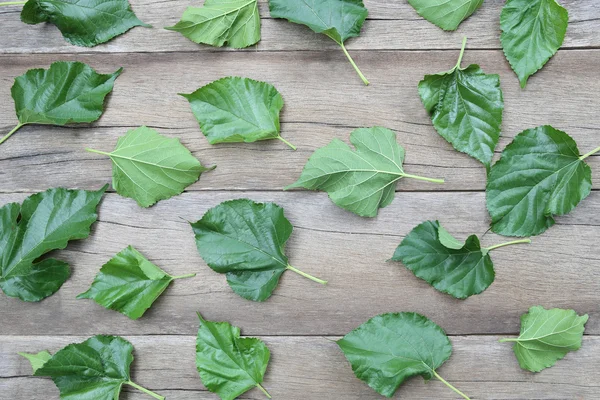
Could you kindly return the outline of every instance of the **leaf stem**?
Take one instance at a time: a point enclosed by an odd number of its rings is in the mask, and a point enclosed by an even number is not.
[[[585,154],[578,158],[581,160],[583,160],[592,155],[600,151],[600,147],[598,147],[590,152]]]
[[[112,155],[109,153],[105,152],[88,148],[84,149],[89,152],[95,153],[108,156],[110,157]]]
[[[196,273],[190,273],[192,274],[188,274],[177,276],[172,276],[172,278],[173,280],[178,279],[182,279],[191,278],[196,276]]]
[[[367,79],[362,73],[348,52],[343,42],[342,43],[338,43],[341,47],[343,51],[359,76],[360,77],[364,84],[368,86],[370,82]]]
[[[425,181],[436,183],[440,183],[442,184],[445,182],[444,179],[437,179],[424,177],[403,173],[405,174],[402,174],[403,177],[415,179]]]
[[[456,393],[463,397],[465,399],[470,400],[470,398],[463,393],[448,382],[441,377],[434,369],[433,372],[434,376],[442,382]]]
[[[260,389],[266,396],[269,399],[273,398],[272,397],[268,392],[262,385],[258,384],[256,384],[256,387]]]
[[[10,132],[0,139],[0,144],[4,143],[8,138],[23,126],[26,124],[20,123],[15,127],[10,131]],[[4,4],[5,3],[0,3],[0,6]]]
[[[306,273],[297,269],[294,267],[288,264],[287,266],[287,270],[288,269],[299,274],[300,275],[309,279],[313,281],[324,285],[327,284],[327,281],[322,280]]]
[[[520,340],[517,338],[504,338],[499,340],[500,343],[511,342],[517,342]]]
[[[518,244],[531,243],[531,240],[529,239],[520,239],[522,240],[517,240],[499,244],[486,248],[487,251],[489,251],[502,247],[510,245]]]
[[[161,400],[165,400],[165,397],[164,397],[153,392],[143,387],[138,385],[131,381],[128,381],[124,383],[127,384],[155,398],[156,399]]]
[[[294,150],[294,151],[297,150],[297,147],[292,144],[283,138],[284,137],[279,136],[276,138],[280,140],[284,143]]]
[[[461,50],[458,61],[455,67],[456,70],[456,68],[460,69],[460,67],[464,54],[466,47],[467,42],[467,38],[466,35],[463,39]]]
[[[27,1],[12,1],[10,2],[4,2],[0,3],[0,6],[4,6],[19,5],[23,5],[27,3]]]

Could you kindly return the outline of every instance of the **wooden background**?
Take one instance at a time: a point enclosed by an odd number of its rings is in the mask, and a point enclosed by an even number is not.
[[[262,42],[242,52],[196,45],[178,34],[160,28],[176,23],[189,1],[131,0],[135,13],[156,29],[137,28],[107,44],[90,49],[70,46],[52,25],[27,26],[19,21],[20,6],[0,8],[0,133],[7,133],[17,122],[9,90],[15,78],[31,68],[44,67],[57,60],[81,60],[105,74],[124,66],[101,120],[90,126],[25,126],[0,148],[0,206],[54,186],[97,189],[111,179],[111,161],[84,151],[85,146],[108,151],[127,130],[144,124],[179,139],[206,165],[218,165],[182,195],[145,210],[111,191],[104,199],[91,237],[54,254],[72,265],[73,275],[58,293],[40,303],[26,303],[0,295],[0,398],[18,400],[58,398],[58,391],[50,380],[31,377],[31,367],[16,352],[55,351],[67,344],[99,333],[122,335],[135,344],[134,381],[174,400],[217,399],[202,386],[193,363],[197,310],[210,320],[226,320],[242,328],[242,334],[262,337],[273,353],[264,385],[277,400],[357,400],[381,398],[355,377],[333,340],[379,313],[395,311],[418,311],[445,328],[455,346],[452,358],[438,372],[474,399],[600,399],[600,321],[600,155],[587,159],[594,172],[594,191],[580,206],[530,245],[512,246],[493,253],[497,281],[484,293],[461,302],[434,290],[398,263],[386,262],[409,229],[427,219],[437,219],[460,238],[485,232],[490,222],[484,203],[485,170],[478,162],[456,151],[435,132],[415,90],[424,74],[448,70],[455,64],[463,35],[470,37],[463,64],[478,63],[488,73],[500,73],[506,106],[498,154],[521,130],[549,123],[575,137],[582,154],[600,145],[600,3],[592,0],[560,0],[571,14],[565,45],[523,91],[499,48],[499,16],[503,0],[489,0],[454,33],[447,33],[420,18],[405,0],[364,0],[370,14],[360,38],[348,41],[348,48],[372,85],[365,88],[335,43],[307,28],[270,18],[266,0],[261,0]],[[325,288],[292,273],[285,274],[272,298],[264,303],[249,302],[232,293],[224,277],[211,271],[196,252],[193,234],[186,220],[195,221],[220,201],[241,197],[280,203],[295,229],[286,250],[294,266],[331,282]],[[362,219],[333,205],[324,193],[280,190],[298,177],[309,155],[335,137],[346,140],[352,129],[377,125],[392,128],[406,151],[406,172],[447,179],[445,186],[407,180],[399,182],[395,201],[374,219]],[[298,146],[296,153],[277,140],[252,144],[208,145],[180,92],[188,92],[228,74],[269,81],[282,93],[286,103],[282,117],[282,136]],[[175,282],[140,321],[134,321],[75,296],[86,289],[102,264],[130,243],[171,275],[197,272],[197,278]],[[497,338],[518,333],[521,315],[532,305],[569,308],[590,315],[582,349],[537,375],[520,370],[509,344],[498,344]],[[394,397],[408,399],[456,399],[455,395],[442,384],[415,378],[402,387]],[[144,399],[149,397],[126,388],[122,399]],[[487,233],[483,241],[486,246],[506,239]],[[264,399],[255,389],[239,398]]]

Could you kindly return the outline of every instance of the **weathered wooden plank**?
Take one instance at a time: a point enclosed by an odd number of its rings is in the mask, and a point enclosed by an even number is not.
[[[557,225],[527,245],[507,247],[492,254],[496,269],[496,282],[482,294],[461,302],[436,291],[414,276],[399,263],[387,262],[402,239],[413,227],[427,219],[439,219],[449,231],[462,238],[472,233],[481,235],[487,230],[489,221],[482,193],[453,192],[449,193],[399,193],[392,205],[382,210],[377,219],[363,219],[338,208],[323,193],[225,192],[193,192],[165,201],[150,209],[141,209],[132,201],[113,194],[107,195],[100,208],[100,222],[94,226],[92,238],[72,244],[53,255],[72,264],[74,274],[57,294],[40,303],[26,303],[0,295],[0,306],[3,315],[0,335],[53,334],[94,334],[101,331],[119,334],[192,334],[196,328],[194,313],[199,310],[210,319],[227,318],[250,334],[271,335],[338,335],[346,333],[373,315],[388,311],[414,310],[434,318],[451,334],[498,334],[518,332],[519,316],[531,306],[572,308],[591,316],[587,331],[591,334],[600,334],[600,315],[598,305],[598,282],[600,278],[600,248],[596,245],[600,238],[600,192],[595,192],[568,216],[559,218]],[[192,231],[187,222],[199,219],[207,209],[226,199],[248,197],[258,201],[274,201],[283,206],[295,229],[286,249],[292,265],[330,282],[327,286],[321,286],[290,272],[285,274],[272,298],[261,304],[239,298],[227,285],[225,277],[210,271],[197,252]],[[118,313],[105,310],[90,300],[75,300],[76,295],[87,289],[101,265],[130,243],[159,266],[176,275],[197,271],[197,278],[177,281],[141,320],[133,321]],[[487,246],[510,240],[487,233],[482,242]],[[0,195],[0,204],[22,200],[27,194]]]
[[[569,354],[553,367],[538,374],[533,374],[520,370],[510,345],[497,343],[497,336],[452,337],[454,351],[451,359],[438,370],[442,376],[474,399],[594,399],[600,397],[600,386],[590,376],[600,362],[600,336],[586,336],[581,350]],[[270,348],[272,356],[264,384],[275,399],[298,400],[342,399],[349,400],[380,399],[381,397],[354,376],[350,367],[335,343],[336,337],[271,337],[261,337]],[[135,346],[135,360],[133,364],[133,380],[165,396],[170,400],[217,399],[215,395],[207,392],[200,381],[194,365],[195,336],[165,336],[127,337]],[[18,351],[35,352],[47,349],[54,351],[70,343],[85,340],[85,337],[28,336],[24,337],[2,336],[0,340],[0,390],[6,399],[21,400],[40,398],[57,398],[58,391],[50,380],[32,377],[29,362],[17,355]],[[410,380],[398,390],[395,398],[420,399],[457,399],[456,395],[437,380],[426,384],[419,376]],[[140,400],[149,398],[126,388],[129,392],[121,398]],[[263,395],[254,389],[239,399],[264,399]]]
[[[103,118],[92,126],[68,127],[26,126],[0,147],[0,192],[41,190],[50,186],[97,186],[110,180],[110,160],[83,151],[86,146],[109,151],[127,129],[144,124],[155,127],[162,133],[179,137],[204,163],[219,166],[216,170],[206,174],[189,190],[279,190],[297,179],[307,159],[316,148],[326,145],[334,137],[346,140],[355,127],[380,125],[397,130],[399,143],[406,147],[406,169],[412,174],[446,178],[445,186],[407,180],[398,185],[399,190],[483,190],[485,183],[485,171],[481,164],[454,149],[435,132],[418,96],[416,86],[424,74],[448,69],[456,61],[457,51],[445,52],[356,52],[357,58],[374,85],[365,88],[341,54],[311,52],[203,54],[199,60],[195,54],[63,56],[0,56],[3,75],[0,79],[0,94],[6,101],[0,102],[0,132],[6,133],[16,122],[10,91],[14,78],[30,68],[47,66],[56,59],[82,59],[105,73],[124,65],[126,71],[119,77]],[[600,51],[561,52],[522,90],[500,51],[467,51],[464,64],[477,62],[489,73],[500,72],[506,105],[500,151],[520,130],[548,123],[571,134],[578,142],[582,153],[598,147],[598,119],[600,82],[597,78],[597,66],[600,62]],[[286,102],[282,118],[282,135],[300,148],[295,153],[278,140],[253,144],[209,145],[200,130],[187,102],[177,92],[190,92],[211,81],[230,74],[250,77],[271,82],[280,90]],[[600,156],[588,159],[594,170],[598,171]],[[600,188],[600,174],[595,173],[594,188]]]

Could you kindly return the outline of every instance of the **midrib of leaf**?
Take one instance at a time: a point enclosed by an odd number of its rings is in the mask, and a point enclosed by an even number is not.
[[[577,326],[572,324],[567,328],[563,330],[559,331],[552,331],[547,334],[544,334],[540,336],[534,336],[530,338],[524,339],[520,338],[526,333],[527,330],[517,338],[513,341],[521,342],[534,341],[539,340],[537,341],[542,341],[541,339],[547,338],[547,337],[555,335],[560,335],[567,332],[576,327]],[[556,327],[566,319],[571,317],[567,315],[560,320],[552,329],[556,329]],[[542,329],[545,323],[537,329],[534,335]],[[575,317],[574,322],[578,321]],[[535,324],[535,319],[533,324],[531,325]],[[555,347],[561,347],[560,345]],[[556,345],[551,345],[554,346]]]
[[[174,167],[168,166],[164,166],[158,163],[156,163],[145,161],[131,157],[124,156],[113,153],[115,152],[109,153],[91,149],[85,149],[88,151],[93,152],[99,154],[105,155],[111,158],[111,159],[118,158],[130,161],[133,163],[143,164],[156,167],[160,169],[172,170],[173,171],[188,173],[191,171],[187,169],[182,169]],[[153,149],[144,151],[158,150],[158,148]],[[120,148],[116,151],[121,150]],[[128,174],[123,171],[126,175]],[[114,164],[118,165],[117,163]]]
[[[258,129],[261,133],[265,132],[266,133],[271,133],[271,131],[267,131],[262,127],[257,125],[252,121],[250,121],[244,118],[239,116],[230,110],[224,109],[216,105],[203,100],[197,100],[203,103],[207,104],[219,110],[229,114],[240,120],[241,120]],[[274,125],[273,127],[275,132],[279,136],[280,136],[278,131]]]
[[[257,8],[257,0],[250,0],[250,1],[239,7],[231,10],[222,9],[223,13],[210,18],[208,18],[200,22],[192,24],[191,26],[195,26],[200,25],[213,20],[216,19],[224,17],[226,15],[231,14],[235,12],[237,12],[253,3],[255,3],[255,4]],[[211,9],[219,9],[219,7],[208,7]],[[233,24],[234,20],[228,29],[230,29]],[[246,25],[248,23],[246,23],[242,25]],[[253,12],[252,17],[254,14]]]

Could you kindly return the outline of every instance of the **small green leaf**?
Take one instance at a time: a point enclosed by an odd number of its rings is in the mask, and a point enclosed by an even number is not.
[[[356,147],[355,151],[339,139],[335,139],[328,145],[315,151],[308,161],[298,181],[286,187],[285,190],[301,187],[311,190],[321,190],[327,192],[331,200],[337,205],[360,216],[375,217],[379,209],[387,206],[393,201],[395,194],[396,182],[405,177],[443,184],[443,180],[427,178],[406,174],[402,166],[404,159],[404,150],[396,141],[396,134],[391,130],[379,127],[357,129],[350,134],[350,142]]]
[[[389,313],[376,316],[348,334],[337,342],[349,362],[356,376],[381,395],[388,397],[392,397],[398,388],[408,379],[415,376],[422,376],[426,381],[435,377],[464,398],[469,398],[440,377],[435,370],[448,360],[452,352],[452,345],[445,333],[440,327],[427,318],[416,313],[403,312],[401,313]]]
[[[231,48],[244,48],[256,44],[261,39],[261,23],[257,0],[206,0],[202,7],[188,7],[179,22],[173,26],[164,29],[180,32],[184,36],[196,43],[202,43],[218,47],[228,44]]]
[[[556,309],[547,310],[540,306],[530,307],[529,312],[521,316],[521,332],[519,337],[514,339],[503,339],[499,342],[514,342],[513,349],[521,368],[533,372],[538,372],[553,365],[571,351],[577,351],[581,346],[585,325],[588,319],[588,315],[578,316],[574,310]]]
[[[21,20],[28,24],[38,24],[44,22],[52,23],[60,30],[66,40],[70,43],[77,46],[92,47],[110,40],[137,26],[150,27],[137,18],[127,0],[29,0],[25,5],[21,14]]]
[[[500,160],[491,168],[486,189],[487,208],[492,219],[491,227],[494,232],[507,236],[529,236],[541,234],[555,223],[554,215],[565,215],[575,208],[577,204],[588,196],[592,187],[590,167],[584,162],[585,158],[600,150],[599,148],[580,157],[576,142],[569,135],[550,126],[543,126],[521,132],[505,149]]]
[[[123,338],[115,336],[107,336],[97,335],[81,343],[71,344],[58,351],[41,367],[34,372],[34,376],[46,376],[51,378],[60,391],[60,399],[65,400],[118,400],[123,384],[129,385],[159,400],[164,400],[165,398],[142,387],[130,381],[130,365],[133,360],[133,346]]]
[[[494,267],[488,251],[508,245],[520,243],[530,243],[528,239],[504,243],[487,248],[482,248],[478,237],[474,235],[469,236],[465,242],[460,242],[451,235],[436,221],[426,221],[413,229],[400,244],[396,250],[392,259],[401,262],[418,277],[424,280],[441,292],[449,294],[456,298],[463,299],[482,292],[493,283],[495,276]]]
[[[568,25],[568,11],[555,0],[507,0],[500,17],[500,23],[502,31],[501,42],[505,55],[519,79],[522,89],[526,86],[528,78],[542,68],[558,50],[564,41]]]
[[[105,308],[118,311],[134,320],[140,318],[169,285],[175,279],[192,277],[196,274],[174,277],[169,275],[146,259],[143,255],[131,246],[128,247],[113,257],[108,263],[104,264],[95,278],[89,290],[77,296],[78,299],[92,299]]]
[[[363,0],[331,0],[309,1],[287,0],[269,0],[270,12],[272,17],[286,19],[290,22],[305,25],[315,32],[325,34],[333,40],[340,46],[357,73],[365,85],[369,83],[357,66],[346,49],[344,43],[347,39],[359,36],[362,27],[368,15],[368,10],[364,7]]]
[[[489,75],[485,74],[478,65],[473,64],[464,69],[460,66],[466,43],[465,37],[458,63],[449,71],[427,76],[418,84],[419,94],[437,132],[445,139],[453,145],[455,149],[465,153],[480,161],[489,169],[501,131],[501,126],[504,107],[503,95],[500,85],[500,78],[497,74]]]
[[[7,296],[20,298],[25,301],[39,301],[55,293],[71,274],[67,263],[50,258],[39,260],[41,256],[53,250],[64,249],[69,241],[88,237],[91,225],[97,220],[96,209],[107,186],[97,191],[73,190],[58,188],[35,194],[27,198],[22,204],[11,203],[0,208],[0,287]]]
[[[205,321],[198,312],[200,323],[196,345],[196,365],[203,385],[212,392],[217,394],[222,400],[232,400],[249,390],[255,387],[259,388],[267,397],[272,398],[261,385],[270,359],[270,351],[262,341],[256,338],[240,338],[240,329],[225,322]]]
[[[415,9],[420,16],[444,30],[451,31],[456,30],[461,23],[482,6],[484,0],[407,0]]]
[[[280,136],[280,112],[284,104],[283,99],[275,87],[267,83],[239,77],[226,77],[211,83],[190,94],[182,94],[190,103],[193,112],[210,144],[238,142],[252,142],[270,139],[279,139],[295,150],[296,148]]]
[[[46,362],[52,358],[52,355],[47,351],[42,351],[36,354],[21,353],[23,352],[17,353],[29,361],[30,361],[34,375],[36,371],[45,365]]]
[[[255,301],[263,301],[270,297],[283,273],[287,270],[291,270],[318,283],[325,284],[326,282],[311,276],[289,265],[288,259],[284,253],[285,244],[292,233],[293,227],[285,217],[283,209],[274,203],[256,203],[246,198],[224,202],[206,212],[200,221],[191,224],[196,237],[196,242],[199,253],[210,268],[219,273],[225,273],[230,287],[243,298]]]
[[[54,62],[48,70],[40,69],[31,69],[23,75],[16,78],[11,90],[19,123],[16,127],[0,140],[0,145],[21,127],[28,124],[42,124],[62,126],[71,123],[94,122],[102,115],[105,96],[112,91],[114,82],[123,70],[121,68],[112,74],[101,75],[87,64],[77,62]]]
[[[113,186],[120,195],[135,199],[141,207],[150,207],[158,201],[170,198],[182,193],[185,188],[198,180],[201,173],[215,168],[205,168],[180,142],[178,138],[168,138],[149,128],[144,126],[128,131],[126,135],[120,138],[114,151],[110,153],[89,149],[88,151],[109,156],[113,163]]]

